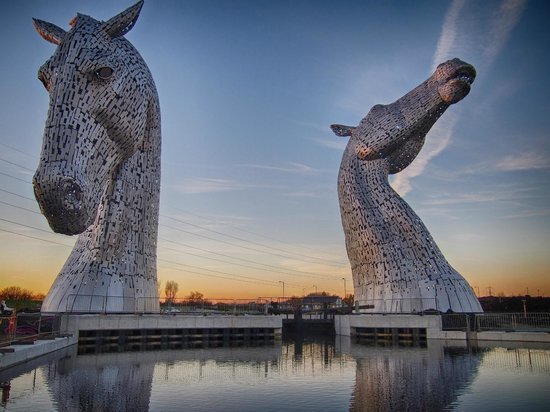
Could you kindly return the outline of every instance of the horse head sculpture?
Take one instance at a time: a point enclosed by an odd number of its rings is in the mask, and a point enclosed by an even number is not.
[[[375,105],[357,127],[338,125],[330,126],[338,136],[350,136],[341,164],[338,181],[339,199],[347,249],[353,273],[355,298],[364,309],[379,312],[407,312],[431,309],[460,312],[481,312],[481,307],[471,288],[460,274],[448,264],[426,228],[409,206],[389,185],[387,175],[400,172],[414,160],[422,148],[428,131],[450,105],[459,102],[468,94],[476,73],[474,67],[458,59],[454,59],[439,65],[432,76],[395,102],[387,105]]]
[[[53,231],[69,235],[80,234],[75,247],[44,301],[42,310],[54,312],[71,311],[158,311],[158,296],[156,276],[156,247],[160,182],[160,115],[157,93],[151,74],[142,58],[124,36],[134,25],[143,5],[141,1],[104,23],[79,13],[71,22],[71,29],[66,31],[51,23],[33,19],[34,27],[44,39],[58,46],[54,54],[39,70],[38,77],[50,95],[50,105],[46,123],[40,162],[33,179],[35,195],[41,209]]]

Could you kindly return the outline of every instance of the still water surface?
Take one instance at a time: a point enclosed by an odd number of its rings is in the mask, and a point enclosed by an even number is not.
[[[348,339],[338,337],[327,341],[286,340],[269,346],[253,347],[190,349],[77,355],[75,348],[57,353],[53,356],[0,373],[3,390],[0,411],[306,411],[519,411],[550,411],[550,346],[510,346],[486,343],[473,347],[461,342],[448,343],[429,341],[427,347],[384,347],[353,343]]]

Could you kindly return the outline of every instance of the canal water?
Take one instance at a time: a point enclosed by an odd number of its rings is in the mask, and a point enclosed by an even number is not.
[[[0,373],[2,392],[1,411],[293,411],[550,411],[550,346],[522,344],[482,343],[472,346],[462,342],[448,342],[430,341],[421,347],[385,346],[354,342],[347,338],[338,337],[318,340],[288,339],[266,346],[205,348],[105,353],[78,353],[74,347]]]

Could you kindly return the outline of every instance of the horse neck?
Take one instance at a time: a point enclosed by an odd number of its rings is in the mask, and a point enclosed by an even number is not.
[[[390,233],[399,233],[403,231],[402,226],[416,226],[409,223],[417,221],[418,217],[407,204],[391,187],[388,181],[389,169],[390,165],[388,159],[381,159],[369,161],[360,161],[353,152],[343,163],[340,171],[339,184],[339,192],[341,212],[346,235],[346,239],[349,245],[360,248],[367,244],[375,248],[391,242]],[[364,250],[356,253],[363,254]]]
[[[101,257],[102,261],[125,257],[137,253],[142,253],[150,257],[156,256],[156,246],[158,226],[160,183],[160,159],[161,141],[160,124],[157,114],[157,120],[147,128],[147,135],[141,148],[121,164],[115,177],[106,187],[95,223],[83,236],[83,240],[90,241]]]

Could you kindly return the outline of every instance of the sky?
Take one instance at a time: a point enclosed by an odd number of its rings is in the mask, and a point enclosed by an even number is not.
[[[469,96],[449,109],[428,134],[423,151],[407,169],[389,179],[394,187],[421,217],[448,261],[467,279],[481,297],[489,293],[550,295],[550,120],[548,50],[550,6],[543,0],[366,1],[246,0],[146,0],[136,25],[126,36],[144,57],[155,79],[161,104],[163,141],[160,221],[158,249],[158,276],[163,286],[169,279],[179,283],[179,297],[198,290],[210,298],[248,298],[283,295],[301,295],[313,292],[351,293],[352,280],[339,213],[336,179],[346,139],[334,135],[328,127],[333,123],[357,125],[373,105],[393,102],[429,77],[438,64],[455,56],[474,65],[478,73]],[[0,4],[0,193],[0,288],[16,285],[45,294],[68,256],[76,238],[52,233],[38,208],[30,183],[38,162],[49,99],[35,73],[54,52],[55,46],[43,40],[32,28],[32,16],[66,28],[77,12],[105,21],[134,3],[130,0],[27,0]]]

